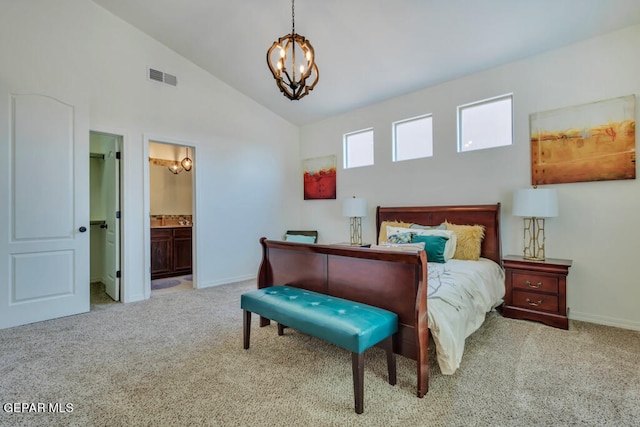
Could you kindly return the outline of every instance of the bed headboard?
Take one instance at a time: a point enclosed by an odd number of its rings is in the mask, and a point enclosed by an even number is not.
[[[502,266],[500,231],[500,203],[489,205],[432,206],[406,207],[376,207],[376,243],[380,232],[380,226],[383,221],[399,221],[427,225],[438,225],[446,221],[454,224],[465,225],[483,225],[485,229],[485,235],[481,247],[481,256],[492,260]]]

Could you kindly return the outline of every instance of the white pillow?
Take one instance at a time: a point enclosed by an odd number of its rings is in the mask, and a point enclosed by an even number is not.
[[[421,229],[387,226],[387,236],[395,234],[404,233],[409,232],[418,235],[443,236],[448,238],[448,239],[445,245],[445,251],[444,255],[445,261],[452,259],[455,253],[457,245],[457,235],[452,230],[428,229]]]
[[[417,242],[415,243],[398,244],[386,243],[382,243],[379,245],[371,245],[371,249],[385,250],[398,251],[417,252],[425,249],[425,242]]]

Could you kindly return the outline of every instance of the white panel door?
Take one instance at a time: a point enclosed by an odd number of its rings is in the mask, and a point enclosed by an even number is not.
[[[11,94],[0,88],[0,96],[5,100],[0,107],[0,238],[0,329],[89,311],[90,294],[89,289],[89,218],[89,152],[88,107],[37,94]]]
[[[105,272],[104,276],[106,293],[115,301],[119,301],[120,281],[116,274],[120,268],[119,242],[120,232],[120,221],[116,214],[119,210],[119,161],[116,157],[116,152],[120,150],[118,142],[119,138],[114,136],[112,146],[105,155],[103,187],[106,199],[105,205],[106,217],[106,237],[104,254],[105,258],[104,262]]]

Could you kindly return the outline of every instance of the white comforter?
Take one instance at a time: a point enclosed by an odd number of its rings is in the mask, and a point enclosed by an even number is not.
[[[437,360],[443,374],[452,375],[460,366],[466,337],[478,329],[485,319],[486,314],[501,303],[505,293],[505,277],[503,269],[491,260],[480,258],[480,261],[464,261],[452,259],[445,263],[428,263],[428,315],[429,327],[436,345]]]

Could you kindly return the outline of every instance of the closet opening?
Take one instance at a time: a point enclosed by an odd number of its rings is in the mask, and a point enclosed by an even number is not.
[[[90,294],[91,308],[98,304],[105,304],[122,301],[124,283],[121,278],[121,265],[122,243],[120,218],[121,214],[121,185],[122,181],[120,160],[123,140],[122,136],[99,132],[90,131],[90,228]]]

